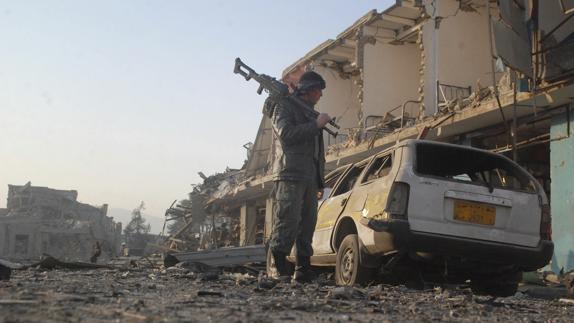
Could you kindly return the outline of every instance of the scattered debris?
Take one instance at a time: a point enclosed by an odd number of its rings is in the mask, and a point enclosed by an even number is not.
[[[266,250],[264,245],[251,245],[251,246],[227,248],[223,248],[214,250],[209,250],[193,252],[178,253],[167,255],[164,259],[164,265],[168,267],[172,266],[181,261],[197,263],[197,262],[211,266],[225,266],[244,265],[250,263],[264,263],[266,260]]]
[[[200,273],[211,272],[215,270],[215,268],[211,266],[209,266],[200,262],[193,262],[185,261],[183,262],[178,263],[173,267],[181,268],[185,269],[185,270],[197,273]]]
[[[125,312],[123,312],[122,315],[127,318],[130,319],[143,320],[147,320],[149,319],[145,316],[133,313]]]
[[[205,272],[207,273],[202,273],[198,276],[201,281],[214,281],[219,279],[219,273],[217,272]]]
[[[33,267],[37,267],[43,269],[51,270],[56,269],[91,269],[106,268],[110,269],[114,268],[113,266],[83,262],[67,262],[61,261],[51,256],[46,256],[39,262],[30,266]]]
[[[561,284],[560,276],[552,272],[545,272],[543,273],[544,281],[552,284],[559,285]]]
[[[568,294],[565,288],[561,287],[536,286],[530,286],[523,292],[527,295],[531,297],[550,300],[557,299],[564,297]]]
[[[201,297],[202,296],[213,296],[222,297],[224,296],[222,292],[206,290],[201,290],[197,292],[197,296]]]
[[[191,266],[183,264],[170,270],[164,270],[148,266],[126,271],[120,268],[104,270],[37,270],[33,267],[14,271],[10,282],[0,282],[0,321],[52,321],[80,321],[84,320],[115,321],[119,320],[132,321],[235,321],[239,322],[293,320],[299,322],[316,321],[320,314],[320,320],[335,322],[346,320],[399,322],[413,319],[414,312],[416,321],[461,321],[486,322],[533,321],[569,321],[574,314],[574,306],[564,296],[550,301],[531,297],[524,293],[505,298],[497,298],[494,302],[490,297],[473,296],[468,288],[445,287],[440,289],[414,290],[401,286],[379,285],[359,288],[324,285],[320,283],[306,284],[279,283],[265,277],[264,273],[256,276],[247,273],[227,272],[217,267],[205,267],[208,271],[215,270],[221,272],[218,279],[205,281],[199,278],[202,273],[192,276],[184,272]]]
[[[2,259],[0,259],[0,281],[5,280],[7,280],[6,281],[10,279],[12,270],[16,269],[20,269],[22,266],[6,260]]]
[[[570,272],[565,274],[564,283],[570,297],[574,298],[574,271],[572,271]]]
[[[357,288],[344,286],[346,287],[337,287],[333,289],[328,292],[327,297],[329,299],[336,299],[347,300],[360,299],[364,299],[366,295],[365,292]]]
[[[38,304],[38,301],[30,300],[11,299],[0,299],[0,305],[27,305]]]
[[[277,281],[276,280],[267,278],[263,276],[263,273],[259,273],[261,274],[258,277],[257,284],[257,288],[260,289],[270,289],[276,286],[277,285]]]
[[[11,268],[4,265],[0,263],[0,281],[5,280],[10,280],[11,272]]]

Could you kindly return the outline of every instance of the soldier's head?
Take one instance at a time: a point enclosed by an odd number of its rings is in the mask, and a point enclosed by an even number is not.
[[[299,80],[296,89],[296,93],[311,104],[316,104],[322,96],[322,91],[326,86],[325,80],[317,73],[313,71],[308,71],[303,74]]]

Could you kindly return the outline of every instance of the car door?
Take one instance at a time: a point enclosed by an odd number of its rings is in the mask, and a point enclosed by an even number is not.
[[[366,163],[359,163],[361,164],[350,165],[336,182],[328,198],[323,201],[320,206],[318,212],[318,217],[312,244],[315,255],[334,253],[330,243],[333,229],[339,216],[345,208],[348,200],[352,193],[352,188],[359,175],[366,165]]]
[[[360,217],[373,218],[383,213],[387,204],[387,199],[392,185],[393,179],[390,175],[393,164],[393,151],[378,154],[369,165],[363,176],[359,178],[360,182],[354,189],[354,195],[348,203],[348,210],[354,218],[359,219]]]

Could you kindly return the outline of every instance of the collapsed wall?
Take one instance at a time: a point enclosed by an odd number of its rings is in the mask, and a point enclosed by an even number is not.
[[[121,223],[114,222],[112,218],[107,216],[107,204],[97,208],[77,201],[78,192],[74,190],[67,191],[33,186],[29,182],[24,186],[9,185],[7,208],[0,211],[0,256],[9,259],[37,259],[43,254],[48,254],[64,260],[87,260],[91,257],[93,247],[97,241],[101,244],[102,257],[108,258],[118,254],[121,240]]]

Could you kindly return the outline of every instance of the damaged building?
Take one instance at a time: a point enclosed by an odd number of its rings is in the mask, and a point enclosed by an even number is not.
[[[327,86],[316,109],[335,117],[341,128],[338,137],[325,136],[327,151],[326,171],[363,159],[404,139],[421,138],[482,148],[508,156],[525,168],[541,183],[550,199],[553,219],[553,237],[556,247],[552,265],[554,271],[574,269],[574,189],[569,179],[574,173],[574,138],[571,134],[574,118],[571,110],[574,99],[574,6],[571,1],[554,0],[542,1],[512,0],[505,1],[483,0],[397,0],[395,4],[381,12],[371,10],[335,38],[327,40],[285,69],[281,80],[292,88],[304,71],[315,70],[325,78]],[[258,243],[257,234],[268,237],[272,227],[272,201],[268,195],[273,185],[271,163],[274,158],[274,137],[269,118],[262,116],[258,132],[249,152],[247,162],[233,181],[221,180],[221,188],[206,193],[205,206],[210,214],[235,218],[240,224],[240,239],[238,244],[242,246]]]
[[[7,209],[0,209],[0,256],[7,259],[24,260],[30,260],[37,259],[45,253],[63,260],[88,260],[91,256],[94,244],[98,241],[101,245],[102,257],[110,258],[118,254],[121,241],[122,224],[113,221],[111,217],[107,216],[107,204],[97,207],[82,203],[77,200],[78,192],[74,190],[62,190],[33,186],[29,182],[24,186],[8,185]]]
[[[239,246],[239,213],[237,209],[229,209],[224,206],[205,209],[206,201],[233,194],[232,190],[243,176],[243,170],[231,169],[227,168],[224,172],[212,175],[208,177],[201,172],[199,174],[204,183],[194,185],[193,191],[188,194],[188,199],[183,200],[178,203],[174,202],[170,208],[166,210],[165,222],[171,234],[165,239],[164,245],[159,248],[169,252],[176,252],[184,250],[201,250],[232,246]]]

